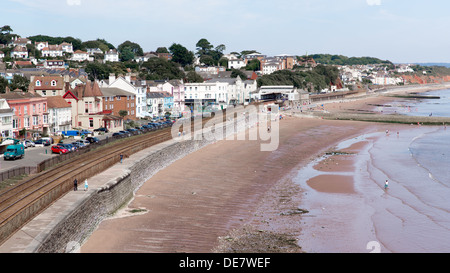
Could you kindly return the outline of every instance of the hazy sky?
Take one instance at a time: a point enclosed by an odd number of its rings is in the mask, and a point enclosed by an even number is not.
[[[275,0],[127,0],[1,0],[0,11],[0,26],[10,25],[14,32],[24,37],[42,34],[62,37],[71,36],[85,41],[100,38],[104,39],[116,46],[127,40],[140,44],[144,51],[155,51],[159,46],[169,47],[174,43],[178,43],[195,52],[195,44],[202,38],[206,38],[214,47],[223,43],[226,47],[225,53],[254,49],[266,55],[288,54],[299,55],[319,53],[338,54],[349,56],[369,56],[401,63],[412,62],[450,62],[450,1],[436,0]]]

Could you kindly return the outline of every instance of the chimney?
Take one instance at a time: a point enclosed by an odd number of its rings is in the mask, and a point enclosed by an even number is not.
[[[116,80],[115,74],[111,73],[109,76],[109,84],[110,84]]]

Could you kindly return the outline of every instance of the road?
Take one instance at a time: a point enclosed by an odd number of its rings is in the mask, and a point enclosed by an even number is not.
[[[51,146],[47,146],[43,147],[41,146],[39,147],[29,147],[25,149],[25,157],[21,159],[13,160],[4,160],[2,155],[0,155],[0,172],[2,172],[16,167],[29,166],[35,166],[39,163],[49,158],[58,155],[56,154],[52,154],[51,150]],[[106,136],[111,137],[111,132],[106,134],[97,136],[100,140],[106,138]],[[63,142],[66,143],[70,143],[76,140],[72,139],[68,139]]]

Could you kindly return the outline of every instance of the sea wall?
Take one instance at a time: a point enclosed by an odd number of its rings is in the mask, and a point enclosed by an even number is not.
[[[112,215],[119,209],[128,203],[142,184],[149,180],[152,176],[177,160],[216,141],[245,130],[256,125],[258,120],[239,117],[233,121],[214,125],[217,130],[211,130],[211,137],[202,137],[202,133],[197,131],[191,139],[185,140],[173,139],[146,149],[130,156],[126,160],[133,163],[127,168],[121,168],[102,186],[86,195],[82,200],[70,205],[59,219],[55,219],[49,230],[40,236],[34,245],[30,246],[26,252],[52,253],[70,252],[75,250],[84,242],[100,223],[103,220]],[[103,173],[96,176],[103,176]]]

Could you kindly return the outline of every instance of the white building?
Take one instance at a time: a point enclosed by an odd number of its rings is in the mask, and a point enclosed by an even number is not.
[[[14,110],[10,108],[9,104],[8,104],[6,99],[0,99],[0,128],[1,136],[4,137],[13,137],[13,122]]]
[[[107,62],[118,62],[119,60],[119,56],[118,52],[114,49],[110,49],[109,51],[105,53],[104,57],[104,61]]]
[[[28,51],[26,47],[22,46],[16,46],[12,51],[11,49],[10,56],[13,58],[28,58]]]
[[[41,52],[43,57],[62,57],[63,55],[63,51],[61,46],[57,45],[48,45],[48,46],[42,49]]]
[[[71,130],[72,126],[72,112],[71,114],[72,106],[61,96],[47,96],[47,101],[49,116],[48,114],[50,129],[50,133],[56,135],[62,131]]]
[[[73,53],[74,51],[73,52],[73,47],[72,43],[63,42],[60,46],[61,47],[63,52],[68,53]]]
[[[79,62],[88,60],[89,61],[93,60],[93,58],[88,56],[90,55],[86,52],[80,50],[76,50],[78,51],[75,51],[72,57],[72,60],[75,61],[79,61]]]
[[[245,62],[241,59],[229,59],[228,62],[228,69],[239,69],[246,66]]]
[[[185,97],[185,101],[186,105],[192,105],[197,100],[201,100],[203,105],[209,105],[211,104],[220,106],[224,108],[228,105],[235,104],[247,104],[250,100],[250,93],[257,89],[257,84],[255,80],[248,80],[242,81],[239,77],[235,78],[218,78],[209,80],[203,83],[184,83]]]

